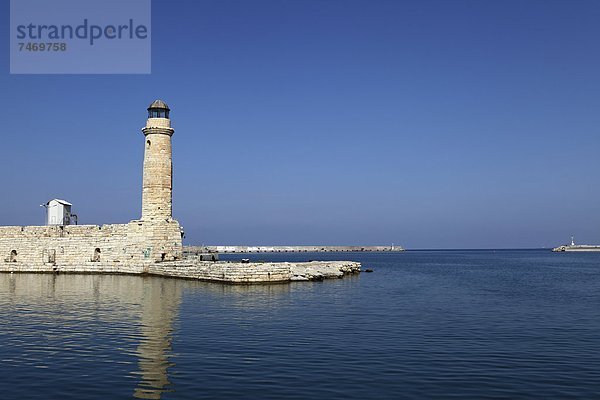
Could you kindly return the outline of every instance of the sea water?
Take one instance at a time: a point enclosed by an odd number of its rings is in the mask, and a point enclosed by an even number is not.
[[[339,259],[358,260],[375,272],[334,280],[273,285],[238,286],[154,277],[89,275],[0,274],[0,399],[95,399],[118,398],[177,399],[431,399],[535,399],[600,398],[600,253],[552,253],[546,250],[490,251],[410,251],[401,253],[288,253],[225,256],[221,258],[284,261]]]

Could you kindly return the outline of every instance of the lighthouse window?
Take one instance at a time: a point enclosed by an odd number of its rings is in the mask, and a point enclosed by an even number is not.
[[[151,142],[149,139],[147,142],[147,147],[150,147],[151,146]]]
[[[149,118],[168,118],[169,116],[169,110],[159,109],[150,109],[149,112]]]

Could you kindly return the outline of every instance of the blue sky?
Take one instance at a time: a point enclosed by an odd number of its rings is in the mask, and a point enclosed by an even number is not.
[[[144,108],[157,97],[170,104],[174,128],[174,215],[186,229],[189,244],[401,244],[408,248],[485,248],[554,246],[566,242],[573,233],[578,241],[600,243],[600,94],[600,1],[369,1],[365,0],[241,1],[173,1],[152,3],[152,75],[10,75],[8,52],[8,0],[2,3],[4,41],[0,41],[2,68],[0,75],[2,130],[0,225],[44,224],[44,213],[38,205],[56,196],[71,201],[83,224],[121,223],[140,217]]]

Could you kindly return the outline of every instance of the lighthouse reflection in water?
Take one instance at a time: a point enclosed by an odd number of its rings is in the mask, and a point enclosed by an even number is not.
[[[89,396],[90,392],[111,393],[111,387],[120,394],[123,386],[134,387],[132,395],[137,398],[157,399],[170,390],[168,371],[172,365],[172,337],[181,298],[183,280],[101,275],[54,275],[14,274],[3,275],[0,284],[2,296],[2,321],[3,369],[9,370],[3,385],[5,394],[25,384],[21,379],[26,379],[30,395],[44,397],[44,393],[55,393],[63,398]],[[38,379],[31,380],[31,371],[38,371]],[[79,396],[73,393],[74,386],[78,388]]]

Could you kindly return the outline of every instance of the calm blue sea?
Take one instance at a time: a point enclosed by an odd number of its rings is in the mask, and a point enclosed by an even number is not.
[[[546,250],[504,251],[410,251],[403,254],[376,253],[264,254],[249,256],[256,260],[350,259],[363,262],[363,268],[374,268],[374,273],[330,281],[262,286],[232,286],[172,279],[126,276],[0,274],[0,399],[105,399],[109,398],[188,399],[590,399],[600,398],[600,254],[554,254]]]

